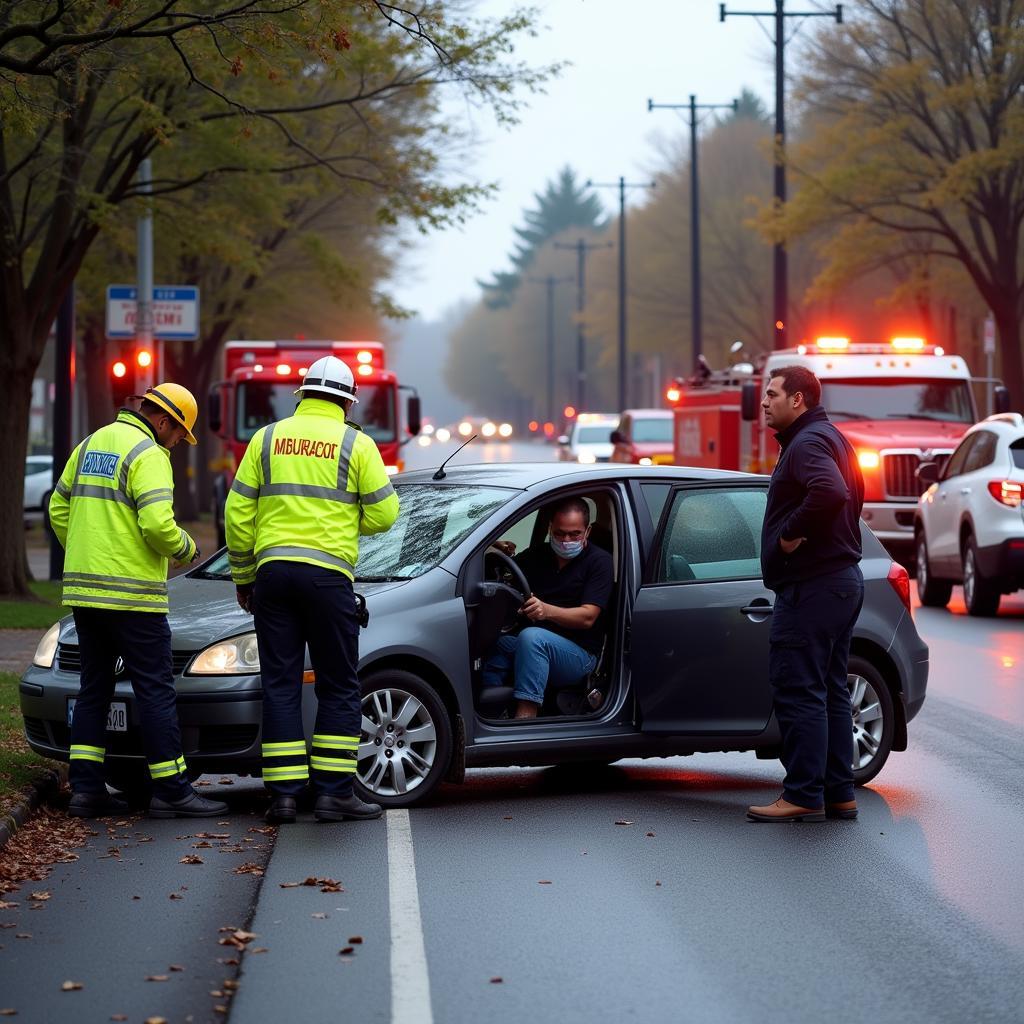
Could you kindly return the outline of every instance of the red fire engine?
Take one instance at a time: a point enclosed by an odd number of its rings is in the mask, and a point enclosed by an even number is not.
[[[270,341],[229,341],[225,347],[225,378],[211,389],[208,414],[212,430],[223,440],[223,455],[214,484],[214,510],[219,543],[223,544],[223,508],[236,468],[250,439],[261,427],[292,414],[297,400],[294,394],[311,363],[326,355],[336,355],[352,368],[358,390],[359,404],[353,407],[351,417],[377,444],[390,475],[404,468],[399,449],[420,431],[420,406],[415,392],[408,397],[405,430],[401,430],[398,390],[414,390],[398,383],[396,375],[385,368],[384,345],[375,341],[274,340]]]
[[[855,447],[865,482],[864,519],[883,543],[902,552],[913,545],[913,515],[921,489],[915,473],[922,461],[946,462],[967,428],[979,420],[966,361],[916,337],[895,337],[888,344],[856,343],[845,337],[819,337],[812,343],[770,353],[761,367],[715,372],[706,377],[674,382],[665,393],[674,410],[674,456],[676,464],[770,473],[779,449],[761,414],[760,403],[767,382],[777,368],[793,364],[808,366],[822,382],[822,406]],[[1003,387],[994,390],[995,411],[1006,411],[1009,395]]]

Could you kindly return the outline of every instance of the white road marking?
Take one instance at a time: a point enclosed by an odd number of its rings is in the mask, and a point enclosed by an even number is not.
[[[388,855],[389,905],[391,940],[391,1024],[433,1024],[429,978],[420,910],[410,821],[407,809],[393,809],[386,812]]]

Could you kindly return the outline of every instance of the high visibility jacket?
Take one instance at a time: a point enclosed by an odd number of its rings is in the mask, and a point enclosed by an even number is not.
[[[358,552],[358,537],[387,531],[396,520],[400,502],[389,480],[380,453],[370,437],[346,423],[343,408],[325,400],[308,398],[301,400],[294,415],[258,430],[248,445],[227,498],[225,513],[225,527],[230,569],[237,586],[253,583],[258,566],[273,560],[299,561],[342,572],[352,578]]]
[[[167,587],[168,559],[184,562],[192,561],[197,549],[194,540],[176,524],[173,512],[173,477],[168,450],[159,444],[151,424],[140,414],[123,408],[113,422],[86,438],[74,449],[53,492],[48,508],[50,523],[65,552],[62,601],[66,605],[130,611],[168,612]]]

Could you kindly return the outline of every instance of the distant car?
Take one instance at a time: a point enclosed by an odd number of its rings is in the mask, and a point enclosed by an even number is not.
[[[665,409],[635,409],[624,411],[611,437],[614,447],[610,461],[644,465],[658,465],[671,464],[674,460],[673,411]]]
[[[928,487],[920,497],[915,517],[916,569],[919,598],[925,606],[942,607],[949,602],[953,585],[962,583],[968,613],[979,617],[996,615],[1002,594],[1024,587],[1024,418],[1018,413],[1003,413],[989,417],[969,429],[946,463],[926,462],[918,470],[918,479]]]
[[[389,532],[361,539],[355,590],[365,598],[369,620],[360,637],[361,729],[356,782],[359,792],[393,808],[426,800],[442,781],[461,782],[467,769],[685,755],[701,751],[755,750],[760,757],[777,757],[780,740],[767,673],[769,632],[775,597],[761,582],[760,541],[768,478],[684,467],[582,466],[551,462],[449,466],[442,481],[429,469],[395,477],[403,514]],[[552,504],[570,497],[582,498],[591,510],[590,543],[607,550],[616,580],[604,619],[604,645],[594,673],[563,688],[549,687],[539,718],[520,722],[509,716],[512,686],[485,686],[481,665],[499,638],[522,627],[519,610],[532,584],[497,541],[538,549],[548,542]],[[259,654],[251,618],[239,609],[224,550],[169,584],[171,645],[184,754],[190,772],[260,773],[262,699]],[[865,600],[854,631],[849,670],[856,783],[874,778],[892,751],[907,748],[907,725],[924,703],[929,656],[911,618],[909,577],[862,524]],[[68,760],[72,709],[79,690],[81,653],[73,619],[65,618],[44,636],[19,688],[28,744],[45,757]],[[117,677],[106,734],[107,770],[119,786],[143,785],[147,775],[136,701],[122,668]],[[316,711],[315,686],[304,685],[301,714],[310,737]]]
[[[559,438],[559,460],[584,464],[591,464],[610,461],[614,446],[611,441],[611,434],[619,425],[619,416],[608,413],[579,413],[576,418],[568,434]]]
[[[37,511],[45,508],[52,488],[52,455],[33,455],[26,458],[24,497],[23,507],[25,511]]]

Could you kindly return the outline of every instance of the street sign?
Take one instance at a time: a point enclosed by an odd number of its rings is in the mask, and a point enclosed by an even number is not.
[[[196,340],[199,336],[199,288],[192,286],[155,286],[153,292],[153,310],[154,338],[162,340]],[[131,338],[135,336],[137,290],[135,286],[123,285],[109,285],[107,289],[106,316],[106,334],[108,338]]]
[[[996,353],[996,335],[994,317],[990,314],[984,319],[983,332],[983,352],[987,355]]]

